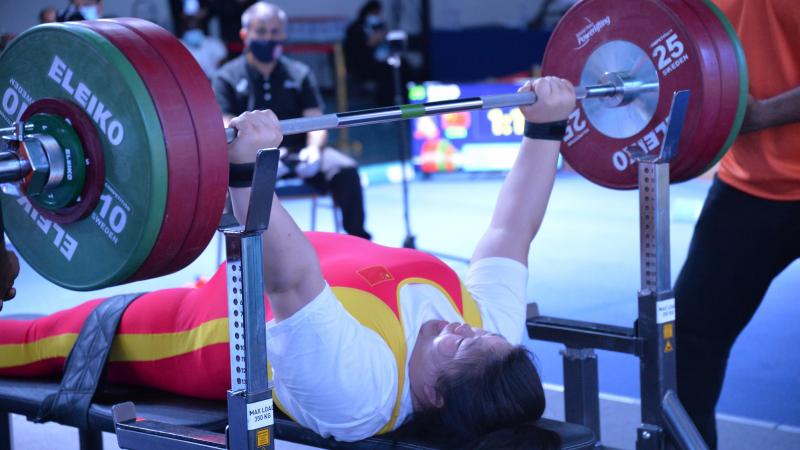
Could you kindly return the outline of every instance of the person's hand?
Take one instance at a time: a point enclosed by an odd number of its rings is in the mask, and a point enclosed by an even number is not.
[[[386,37],[388,33],[388,29],[382,28],[373,31],[368,37],[367,41],[367,45],[371,48],[373,48],[385,41]]]
[[[527,92],[534,91],[537,97],[537,101],[532,105],[521,106],[520,109],[524,116],[527,122],[536,123],[542,123],[555,122],[567,119],[570,113],[574,110],[576,101],[574,86],[567,80],[549,76],[526,82],[517,92]]]
[[[3,301],[7,301],[13,299],[17,292],[13,286],[15,280],[19,273],[19,262],[17,256],[13,252],[3,249],[0,252],[0,280],[0,310],[2,310]]]
[[[768,108],[764,106],[763,102],[754,98],[752,95],[748,95],[747,105],[745,115],[740,130],[740,134],[758,131],[765,128],[768,120],[767,116],[769,112]]]
[[[300,150],[298,156],[299,162],[295,168],[295,171],[300,178],[311,178],[319,172],[321,164],[321,149],[318,147],[313,145],[309,145]]]
[[[258,150],[268,148],[277,148],[283,138],[278,119],[272,111],[268,110],[246,112],[230,121],[229,126],[237,129],[237,136],[229,146],[229,162],[236,164],[250,163],[255,161]]]

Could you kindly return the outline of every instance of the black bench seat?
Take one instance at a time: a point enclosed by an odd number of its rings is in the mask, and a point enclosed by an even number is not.
[[[96,394],[89,413],[89,431],[98,433],[115,431],[111,410],[112,405],[133,400],[139,417],[175,425],[187,426],[210,431],[222,432],[227,422],[227,409],[225,401],[213,401],[182,397],[146,389],[111,386]],[[355,450],[366,449],[413,449],[418,450],[435,448],[423,439],[396,441],[391,434],[371,438],[357,442],[339,442],[329,438],[324,438],[298,425],[282,414],[277,414],[275,429],[277,439],[323,448]],[[59,387],[59,379],[23,379],[1,378],[0,383],[0,412],[18,414],[31,418],[35,417],[45,397],[57,391]],[[562,449],[576,449],[593,448],[596,441],[593,432],[586,427],[542,418],[540,426],[555,431],[562,437]],[[0,436],[0,448],[10,448],[9,436]]]

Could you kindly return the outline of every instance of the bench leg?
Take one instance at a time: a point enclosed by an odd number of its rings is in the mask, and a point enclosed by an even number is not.
[[[102,431],[86,430],[79,430],[80,450],[102,450],[103,448]]]
[[[593,430],[598,441],[600,441],[599,394],[597,356],[592,349],[582,349],[568,348],[560,352],[563,356],[565,417],[567,422],[583,425]]]
[[[12,449],[12,440],[11,415],[10,413],[0,413],[0,449]]]
[[[335,232],[339,233],[342,232],[343,226],[343,220],[341,214],[341,210],[335,202],[332,202],[331,208],[333,212],[333,216],[334,226]]]

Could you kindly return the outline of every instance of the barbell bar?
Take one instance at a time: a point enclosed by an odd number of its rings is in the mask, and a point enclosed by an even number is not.
[[[517,92],[506,94],[500,94],[416,104],[408,104],[338,113],[333,113],[316,116],[280,120],[280,129],[284,135],[303,134],[312,131],[361,126],[412,119],[420,117],[475,110],[524,106],[533,104],[538,100],[534,92]],[[620,105],[627,101],[632,101],[640,92],[658,92],[658,83],[642,83],[629,78],[619,84],[608,83],[586,86],[577,86],[575,90],[576,98],[580,100],[591,98],[609,98],[620,97]],[[229,144],[235,139],[236,132],[235,128],[226,128],[226,139]],[[620,79],[624,79],[624,74],[607,74]]]

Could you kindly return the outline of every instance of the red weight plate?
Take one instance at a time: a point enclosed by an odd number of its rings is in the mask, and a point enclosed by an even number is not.
[[[48,219],[61,224],[74,222],[87,216],[96,208],[105,180],[105,161],[102,144],[95,127],[87,113],[75,104],[65,100],[52,98],[53,99],[41,99],[34,102],[27,108],[20,119],[26,122],[30,117],[40,113],[56,115],[69,120],[71,125],[80,140],[84,156],[87,161],[84,185],[79,202],[57,211],[52,211],[39,207],[35,202],[31,202],[31,206],[35,208],[41,215]]]
[[[652,117],[638,132],[619,137],[612,137],[605,134],[587,118],[586,102],[599,100],[583,100],[570,117],[567,135],[562,146],[562,154],[573,168],[591,181],[611,188],[628,189],[637,187],[637,171],[626,149],[635,145],[649,153],[659,151],[664,136],[673,92],[688,89],[692,92],[680,144],[681,148],[693,148],[696,141],[703,138],[704,104],[710,99],[719,102],[718,88],[710,81],[714,74],[709,65],[716,57],[698,44],[696,36],[684,26],[679,17],[662,3],[652,0],[585,0],[578,3],[565,14],[554,31],[544,55],[543,74],[561,76],[578,85],[584,71],[592,69],[587,63],[596,50],[603,50],[620,43],[637,48],[643,56],[635,61],[635,67],[615,70],[635,71],[652,64],[659,86],[659,93]]]
[[[730,128],[721,127],[719,121],[723,120],[721,108],[722,88],[719,61],[714,38],[703,19],[683,0],[662,0],[664,4],[676,14],[694,38],[701,51],[700,55],[703,60],[703,74],[706,85],[704,102],[701,106],[702,110],[700,132],[691,142],[681,142],[686,145],[679,148],[679,157],[672,163],[670,168],[671,178],[673,182],[685,181],[696,176],[698,171],[707,166],[724,142]]]
[[[720,118],[714,128],[725,135],[718,146],[709,146],[708,151],[709,158],[703,158],[704,165],[698,167],[688,176],[692,178],[700,175],[709,169],[709,164],[713,162],[721,152],[725,151],[725,147],[739,112],[740,88],[740,76],[736,49],[725,27],[711,8],[702,0],[682,0],[694,9],[709,31],[715,46],[720,68],[721,101],[720,106]]]
[[[190,229],[197,200],[197,182],[198,172],[196,139],[188,108],[172,75],[160,59],[143,39],[122,25],[107,21],[89,21],[78,23],[95,31],[107,39],[125,55],[144,82],[153,100],[164,134],[167,152],[168,176],[168,186],[167,201],[162,226],[153,248],[145,261],[126,282],[166,275],[169,263],[178,253],[184,240]]]
[[[167,31],[148,21],[132,18],[113,19],[134,31],[155,48],[177,79],[179,87],[187,101],[197,135],[200,170],[198,201],[191,230],[182,249],[171,264],[173,270],[177,270],[186,266],[199,256],[208,244],[218,226],[227,195],[228,173],[227,144],[222,119],[222,114],[207,77],[183,44]]]

